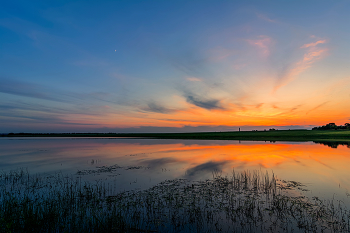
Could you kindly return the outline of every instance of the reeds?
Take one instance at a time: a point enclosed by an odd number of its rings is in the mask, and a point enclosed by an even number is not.
[[[213,178],[205,181],[191,182],[183,179],[167,180],[149,189],[140,191],[118,192],[108,184],[103,182],[87,183],[76,177],[57,174],[47,177],[29,174],[25,169],[0,174],[0,232],[7,232],[349,232],[349,211],[336,204],[334,200],[323,201],[315,197],[311,200],[302,195],[296,195],[304,187],[298,182],[278,180],[275,175],[258,171],[233,172],[231,177],[225,177],[217,173],[213,173]]]

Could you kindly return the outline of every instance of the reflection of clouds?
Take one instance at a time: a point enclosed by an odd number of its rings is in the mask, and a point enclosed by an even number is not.
[[[262,163],[259,163],[259,166],[266,169],[267,168],[269,168]]]
[[[192,148],[184,149],[180,148],[182,149],[175,149],[169,150],[159,151],[159,153],[167,153],[182,152],[195,151],[199,151],[204,149],[206,148]]]
[[[243,161],[236,161],[238,160],[234,161],[237,163],[240,162],[240,164],[233,167],[236,169],[244,169],[248,166],[249,166],[247,162]],[[261,165],[262,167],[266,167],[264,165],[258,164]]]
[[[299,160],[297,159],[293,159],[295,163],[296,163],[301,166],[306,167],[308,167],[306,165]]]
[[[190,177],[197,175],[201,173],[206,173],[216,171],[221,171],[223,166],[226,162],[227,161],[215,162],[211,161],[206,163],[201,164],[189,169],[186,171],[186,175]]]
[[[153,169],[153,168],[164,167],[166,165],[171,164],[169,163],[174,163],[179,162],[178,160],[173,158],[167,157],[165,158],[155,159],[149,160],[142,162],[142,164],[146,164],[149,167]]]
[[[323,162],[317,159],[310,156],[310,158],[322,165],[332,170],[336,170],[334,168]]]

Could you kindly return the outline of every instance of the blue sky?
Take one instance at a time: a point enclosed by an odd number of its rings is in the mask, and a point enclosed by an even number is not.
[[[350,119],[350,114],[345,110],[349,107],[350,67],[350,27],[350,1],[12,1],[1,4],[0,17],[0,132],[45,132],[149,130],[160,131],[165,129],[169,131],[222,129],[278,127],[310,127],[331,121],[341,125]]]

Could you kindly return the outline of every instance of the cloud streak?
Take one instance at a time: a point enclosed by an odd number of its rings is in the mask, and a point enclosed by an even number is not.
[[[210,49],[208,52],[209,56],[208,61],[215,62],[219,62],[224,60],[232,56],[238,52],[236,50],[221,47],[217,47],[213,49]]]
[[[142,109],[143,110],[149,112],[159,113],[166,114],[174,112],[175,110],[167,108],[157,103],[152,101],[147,104],[147,107]]]
[[[192,77],[185,78],[189,81],[194,82],[199,82],[203,81],[199,78],[193,77]]]
[[[312,66],[312,64],[321,59],[325,56],[328,50],[327,48],[321,48],[317,47],[318,44],[322,44],[325,43],[325,40],[320,40],[313,43],[305,44],[299,48],[307,49],[303,56],[303,59],[294,64],[293,68],[290,69],[286,72],[282,76],[278,77],[276,84],[273,89],[274,94],[277,90],[286,85],[297,78],[298,75],[304,71]]]
[[[0,80],[0,93],[10,94],[15,95],[34,98],[53,101],[64,102],[63,100],[52,95],[52,91],[48,90],[49,91],[45,91],[45,89],[39,85],[29,84],[31,83],[19,82],[10,80],[2,79],[4,80]]]
[[[106,92],[100,92],[80,93],[68,91],[63,90],[32,83],[12,80],[0,78],[0,93],[9,94],[18,96],[23,97],[28,97],[41,100],[48,101],[53,101],[62,104],[75,104],[79,105],[77,109],[81,109],[85,106],[95,106],[93,107],[102,106],[108,104],[119,105],[123,105],[123,104],[114,100],[116,96]],[[131,104],[124,104],[128,106]]]
[[[314,47],[319,44],[323,44],[326,43],[326,40],[321,40],[317,41],[313,43],[305,44],[299,48],[303,48]]]
[[[259,49],[262,56],[266,57],[270,55],[270,47],[272,43],[272,41],[270,37],[264,35],[260,35],[256,40],[247,39],[246,41],[251,45]]]
[[[327,102],[324,102],[309,110],[306,114],[310,113],[310,112],[318,109],[327,104],[329,101],[325,101]]]
[[[272,23],[276,23],[278,21],[271,19],[265,15],[263,14],[257,14],[257,17],[265,21]]]
[[[187,94],[189,95],[185,95],[186,101],[189,103],[201,108],[208,110],[225,110],[225,108],[221,105],[220,100],[214,99],[207,99],[191,94]]]

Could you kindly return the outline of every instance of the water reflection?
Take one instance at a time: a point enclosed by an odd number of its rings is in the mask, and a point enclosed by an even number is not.
[[[350,189],[350,179],[348,167],[350,163],[350,152],[348,142],[270,142],[174,140],[138,139],[116,139],[58,138],[30,138],[12,139],[1,138],[0,143],[0,170],[10,170],[25,166],[32,173],[47,173],[60,172],[67,174],[79,175],[79,171],[93,171],[82,176],[86,179],[94,180],[103,179],[113,179],[114,184],[121,190],[142,189],[147,188],[167,179],[184,178],[195,180],[204,180],[213,176],[213,172],[219,171],[224,175],[231,175],[233,167],[236,171],[244,170],[265,170],[272,171],[281,179],[298,181],[309,185],[312,189],[310,196],[314,195],[327,197],[335,194],[349,202],[345,195]]]
[[[350,141],[314,141],[314,143],[322,144],[323,145],[333,148],[338,148],[339,145],[345,146],[350,149]]]

